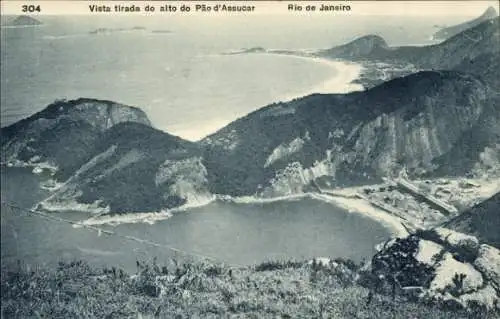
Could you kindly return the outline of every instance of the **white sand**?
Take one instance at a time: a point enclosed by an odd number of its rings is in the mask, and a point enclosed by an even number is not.
[[[247,53],[250,54],[265,54],[305,60],[311,62],[320,63],[332,69],[332,76],[327,80],[320,83],[316,86],[291,95],[282,96],[278,96],[268,104],[279,101],[288,101],[306,96],[314,93],[331,94],[339,94],[365,90],[361,84],[351,83],[355,80],[359,78],[363,68],[361,64],[338,60],[332,60],[310,56],[304,56],[280,53],[273,53],[272,51],[265,53]],[[172,128],[169,132],[192,141],[197,141],[209,135],[214,133],[218,130],[234,121],[235,119],[212,119],[199,124],[194,128]]]
[[[402,220],[396,216],[390,214],[385,211],[374,206],[364,199],[348,197],[356,195],[358,188],[353,187],[337,190],[334,191],[341,196],[312,193],[302,193],[290,195],[268,198],[258,198],[251,196],[238,197],[234,198],[227,196],[220,196],[219,200],[245,204],[258,203],[268,203],[286,200],[298,200],[304,198],[310,198],[323,201],[339,207],[351,213],[359,213],[371,218],[385,226],[394,236],[403,237],[407,236],[408,232],[402,224]]]
[[[389,229],[394,236],[405,237],[409,234],[402,224],[401,219],[382,210],[372,205],[367,201],[362,199],[339,197],[321,194],[315,194],[311,196],[316,199],[317,199],[332,203],[352,213],[360,213],[381,223]]]
[[[267,54],[278,55],[320,63],[328,67],[333,69],[333,76],[329,79],[310,89],[304,91],[298,94],[296,94],[277,100],[291,100],[315,93],[330,94],[342,94],[351,92],[364,90],[363,86],[352,82],[359,78],[363,70],[363,66],[357,63],[340,60],[332,60],[318,57],[297,55],[280,53],[273,53],[272,51],[268,53],[259,53],[262,54]]]
[[[141,223],[154,224],[155,222],[168,219],[172,217],[172,212],[163,211],[162,212],[140,213],[132,213],[109,215],[104,215],[100,216],[92,217],[86,220],[80,221],[80,224],[87,226],[91,226],[108,225],[116,226],[122,224]],[[77,225],[73,225],[74,228],[79,228],[83,226]]]

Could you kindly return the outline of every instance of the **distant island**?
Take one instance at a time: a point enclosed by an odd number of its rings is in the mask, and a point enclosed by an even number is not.
[[[150,32],[154,33],[163,34],[169,34],[173,32],[171,30],[167,30],[159,29],[157,30],[153,30]]]
[[[146,28],[141,26],[135,26],[131,28],[98,28],[94,30],[89,32],[89,34],[104,34],[117,32],[134,31],[139,31],[146,30]]]
[[[267,52],[267,50],[265,48],[261,47],[255,47],[251,48],[242,50],[243,53],[260,53]]]
[[[29,16],[23,15],[15,18],[11,21],[6,24],[6,26],[32,26],[41,25],[44,24],[40,21],[36,19]]]

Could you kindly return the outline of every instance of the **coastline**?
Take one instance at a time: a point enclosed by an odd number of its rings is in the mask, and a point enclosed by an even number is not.
[[[329,60],[321,58],[314,58],[329,66],[333,67],[337,70],[344,70],[344,77],[341,78],[337,76],[325,82],[318,88],[316,93],[342,94],[364,90],[364,86],[358,83],[353,82],[358,79],[362,73],[364,69],[362,64],[340,60]]]
[[[133,223],[144,223],[153,224],[157,221],[168,219],[172,217],[174,213],[184,212],[192,208],[206,206],[214,201],[231,202],[239,204],[268,203],[280,201],[297,200],[304,198],[311,198],[329,203],[351,212],[362,214],[385,226],[392,234],[402,236],[408,233],[401,223],[400,219],[380,209],[375,207],[365,200],[352,196],[332,196],[324,194],[304,193],[270,198],[260,198],[248,196],[234,198],[223,195],[215,195],[206,202],[187,205],[159,212],[133,212],[126,214],[110,214],[104,209],[98,209],[89,205],[84,206],[72,203],[75,209],[95,215],[79,222],[85,225],[113,225]],[[316,93],[323,94],[340,94],[363,90],[363,85],[354,82],[362,75],[364,68],[363,64],[341,60],[333,60],[316,56],[303,52],[277,52],[271,51],[254,53],[246,52],[234,53],[239,54],[263,54],[294,58],[322,64],[332,69],[332,76],[316,85],[301,92],[282,98],[277,97],[273,100],[292,100]],[[61,210],[63,207],[52,207],[43,201],[39,203],[45,209],[51,211]],[[337,191],[340,195],[342,192],[351,193],[349,188]]]
[[[357,213],[369,218],[385,227],[393,235],[399,237],[404,237],[408,235],[408,230],[402,225],[403,221],[399,218],[386,212],[383,210],[374,206],[366,200],[355,197],[359,188],[347,188],[336,190],[336,195],[332,195],[316,193],[303,193],[267,198],[261,198],[249,196],[236,197],[222,196],[218,196],[218,199],[225,202],[230,202],[238,204],[272,203],[282,201],[295,201],[307,198],[315,199],[341,208],[350,213]]]
[[[390,232],[392,236],[400,237],[404,237],[409,234],[399,218],[388,213],[374,206],[365,200],[358,198],[352,198],[340,196],[333,196],[322,194],[315,194],[311,197],[326,202],[339,207],[351,213],[357,213],[369,218],[379,223],[383,226]],[[348,190],[346,189],[341,191]]]
[[[278,101],[283,100],[288,101],[314,94],[342,94],[364,90],[363,85],[353,82],[360,78],[364,68],[362,64],[339,59],[333,60],[305,54],[278,53],[280,52],[266,51],[268,52],[256,53],[238,53],[241,54],[263,54],[286,57],[290,57],[303,60],[322,64],[331,68],[334,72],[330,78],[308,89],[296,94],[288,95],[284,97],[279,97],[274,100]]]
[[[73,225],[74,229],[84,226],[108,225],[115,226],[122,224],[144,223],[152,225],[158,221],[170,219],[177,213],[189,213],[189,209],[203,207],[217,201],[242,205],[261,204],[266,204],[284,201],[298,201],[302,199],[308,198],[324,202],[342,209],[349,213],[353,213],[360,214],[380,224],[386,228],[392,236],[403,237],[409,234],[399,218],[388,213],[374,206],[363,199],[354,197],[357,191],[351,187],[337,191],[339,196],[315,193],[306,193],[294,194],[269,198],[261,198],[250,196],[236,197],[232,197],[224,195],[217,195],[210,201],[196,205],[187,205],[159,212],[140,212],[125,214],[119,214],[94,216],[78,222],[83,226]]]
[[[114,226],[125,224],[146,223],[152,225],[159,221],[170,219],[175,213],[184,212],[193,208],[203,207],[210,204],[216,200],[216,196],[212,196],[206,200],[195,203],[187,203],[178,207],[157,212],[141,212],[119,213],[112,214],[108,213],[88,218],[79,222],[82,225],[73,225],[74,228],[79,228],[83,226],[109,225]]]
[[[250,55],[263,55],[299,59],[306,63],[314,63],[328,68],[331,74],[326,79],[319,82],[308,87],[303,87],[296,92],[279,94],[262,103],[257,107],[234,117],[228,118],[217,118],[212,120],[199,123],[197,125],[188,127],[181,125],[169,130],[157,127],[163,131],[193,142],[198,142],[215,133],[236,120],[249,114],[261,108],[276,102],[287,102],[314,94],[343,94],[357,91],[361,91],[365,89],[363,85],[356,82],[360,77],[364,71],[364,67],[361,63],[357,63],[344,60],[333,60],[311,55],[307,53],[301,54],[299,52],[295,54],[290,54],[270,51],[270,52],[249,53],[245,52],[223,53],[215,54],[215,56]]]

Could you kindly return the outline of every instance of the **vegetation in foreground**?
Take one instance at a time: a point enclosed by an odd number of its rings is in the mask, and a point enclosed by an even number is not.
[[[370,290],[355,283],[360,269],[354,263],[337,260],[325,263],[317,262],[270,261],[253,267],[236,268],[224,265],[202,262],[172,262],[165,266],[158,266],[155,262],[137,263],[137,273],[132,275],[115,268],[95,268],[82,261],[60,262],[56,269],[41,268],[31,269],[21,265],[14,271],[3,268],[1,279],[1,318],[190,318],[194,317],[213,318],[227,317],[272,318],[472,318],[476,315],[457,310],[447,310],[402,299],[378,294],[369,294]]]

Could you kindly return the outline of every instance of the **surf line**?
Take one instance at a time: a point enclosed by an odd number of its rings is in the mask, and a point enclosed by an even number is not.
[[[143,239],[133,236],[123,235],[115,231],[112,231],[89,225],[87,225],[77,221],[73,221],[59,217],[53,216],[34,209],[25,209],[11,202],[1,202],[1,206],[9,207],[18,211],[28,213],[28,216],[37,216],[41,218],[57,221],[80,226],[88,230],[94,231],[98,233],[98,237],[102,234],[113,235],[123,239],[142,243],[148,245],[161,248],[165,248],[174,252],[188,256],[192,256],[208,260],[215,262],[221,262],[228,266],[239,268],[243,268],[244,266],[232,263],[228,263],[223,260],[213,257],[205,255],[189,252],[173,247],[151,241],[152,240]]]

